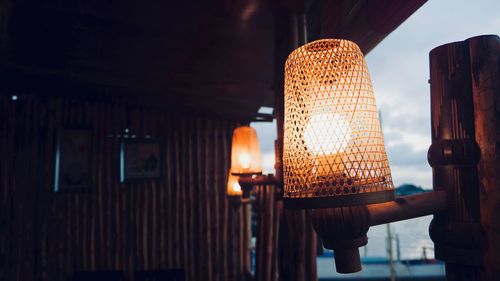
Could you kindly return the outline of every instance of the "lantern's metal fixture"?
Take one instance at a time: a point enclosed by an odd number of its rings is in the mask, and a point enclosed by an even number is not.
[[[268,187],[273,188],[277,199],[281,198],[281,190],[282,182],[276,176],[272,174],[266,175],[258,175],[250,177],[246,177],[244,176],[239,178],[239,183],[244,191],[243,198],[249,198],[254,186],[264,186]]]
[[[237,204],[249,204],[255,202],[254,191],[254,186],[262,186],[274,189],[275,195],[277,199],[281,198],[281,182],[276,176],[272,174],[264,175],[255,175],[251,176],[247,175],[240,176],[232,175],[230,174],[228,178],[227,192],[230,202]]]
[[[356,44],[347,40],[327,39],[311,42],[293,51],[287,59],[285,67],[285,109],[283,163],[284,203],[287,208],[312,209],[311,214],[313,225],[316,231],[322,238],[325,248],[334,250],[337,271],[341,273],[350,273],[362,270],[358,248],[367,244],[367,232],[370,226],[437,213],[446,209],[447,197],[445,191],[437,191],[394,199],[394,190],[373,91],[364,56]]]

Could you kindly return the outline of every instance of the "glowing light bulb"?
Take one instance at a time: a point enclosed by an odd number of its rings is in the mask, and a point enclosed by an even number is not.
[[[235,182],[234,182],[232,186],[233,192],[237,193],[241,193],[242,191],[241,187],[237,181]]]
[[[246,169],[250,168],[251,161],[251,157],[250,154],[243,152],[239,155],[239,161],[242,168]]]
[[[343,153],[348,146],[351,139],[351,130],[348,122],[340,115],[336,113],[319,113],[312,116],[306,126],[304,134],[304,140],[308,149],[316,155],[328,155]]]

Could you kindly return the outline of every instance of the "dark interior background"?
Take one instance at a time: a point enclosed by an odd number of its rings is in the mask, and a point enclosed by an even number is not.
[[[291,23],[302,13],[307,15],[308,40],[336,37],[354,40],[366,54],[426,1],[358,0],[267,1],[263,0],[157,1],[147,2],[127,0],[98,1],[80,0],[64,1],[0,0],[0,280],[67,280],[75,271],[118,270],[128,272],[183,267],[189,280],[238,280],[248,256],[244,243],[242,207],[232,206],[225,195],[231,131],[237,124],[258,118],[259,106],[274,106],[275,96],[282,97],[283,62],[291,48]],[[92,129],[92,185],[87,192],[53,193],[55,151],[58,129],[82,126]],[[118,155],[120,140],[108,136],[122,134],[126,127],[143,136],[148,133],[165,148],[165,177],[159,182],[152,181],[123,185],[118,182]],[[285,230],[279,232],[282,243],[281,266],[277,266],[277,229],[268,227],[271,232],[260,231],[273,250],[262,257],[270,260],[269,279],[281,268],[283,280],[315,275],[314,245],[306,245],[304,233]],[[282,226],[305,225],[304,221],[290,216]],[[298,242],[311,257],[292,251]]]

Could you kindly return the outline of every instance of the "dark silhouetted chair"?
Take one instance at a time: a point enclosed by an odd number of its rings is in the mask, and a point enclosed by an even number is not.
[[[135,281],[184,281],[185,279],[185,274],[183,269],[170,269],[168,270],[143,271],[139,271],[135,273]]]

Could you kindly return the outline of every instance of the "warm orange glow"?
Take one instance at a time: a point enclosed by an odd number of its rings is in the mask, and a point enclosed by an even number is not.
[[[231,155],[231,173],[240,175],[244,174],[248,175],[253,174],[258,174],[262,173],[262,158],[256,130],[248,126],[242,126],[235,129],[233,135]]]
[[[351,130],[348,123],[341,115],[334,113],[320,113],[318,114],[312,115],[305,129],[304,138],[307,148],[316,155],[327,155],[342,153],[347,147],[351,138]]]
[[[244,152],[243,152],[238,156],[238,160],[240,165],[243,169],[248,169],[250,168],[251,160],[252,160],[250,155],[248,153]]]
[[[233,175],[230,172],[228,176],[227,191],[227,195],[230,196],[242,196],[242,191],[241,187],[238,182],[239,178],[239,176]]]
[[[242,191],[241,187],[238,182],[234,182],[232,185],[232,191],[234,192],[238,192],[238,193]]]
[[[293,51],[288,58],[285,67],[285,112],[283,161],[284,167],[284,197],[289,202],[297,202],[300,206],[308,198],[331,199],[353,195],[364,199],[357,202],[380,202],[392,199],[393,193],[393,186],[382,135],[377,109],[369,75],[363,55],[356,44],[346,40],[326,39],[309,43]],[[317,207],[309,200],[301,207]],[[338,203],[328,200],[333,208]],[[345,200],[338,204],[348,205]]]

